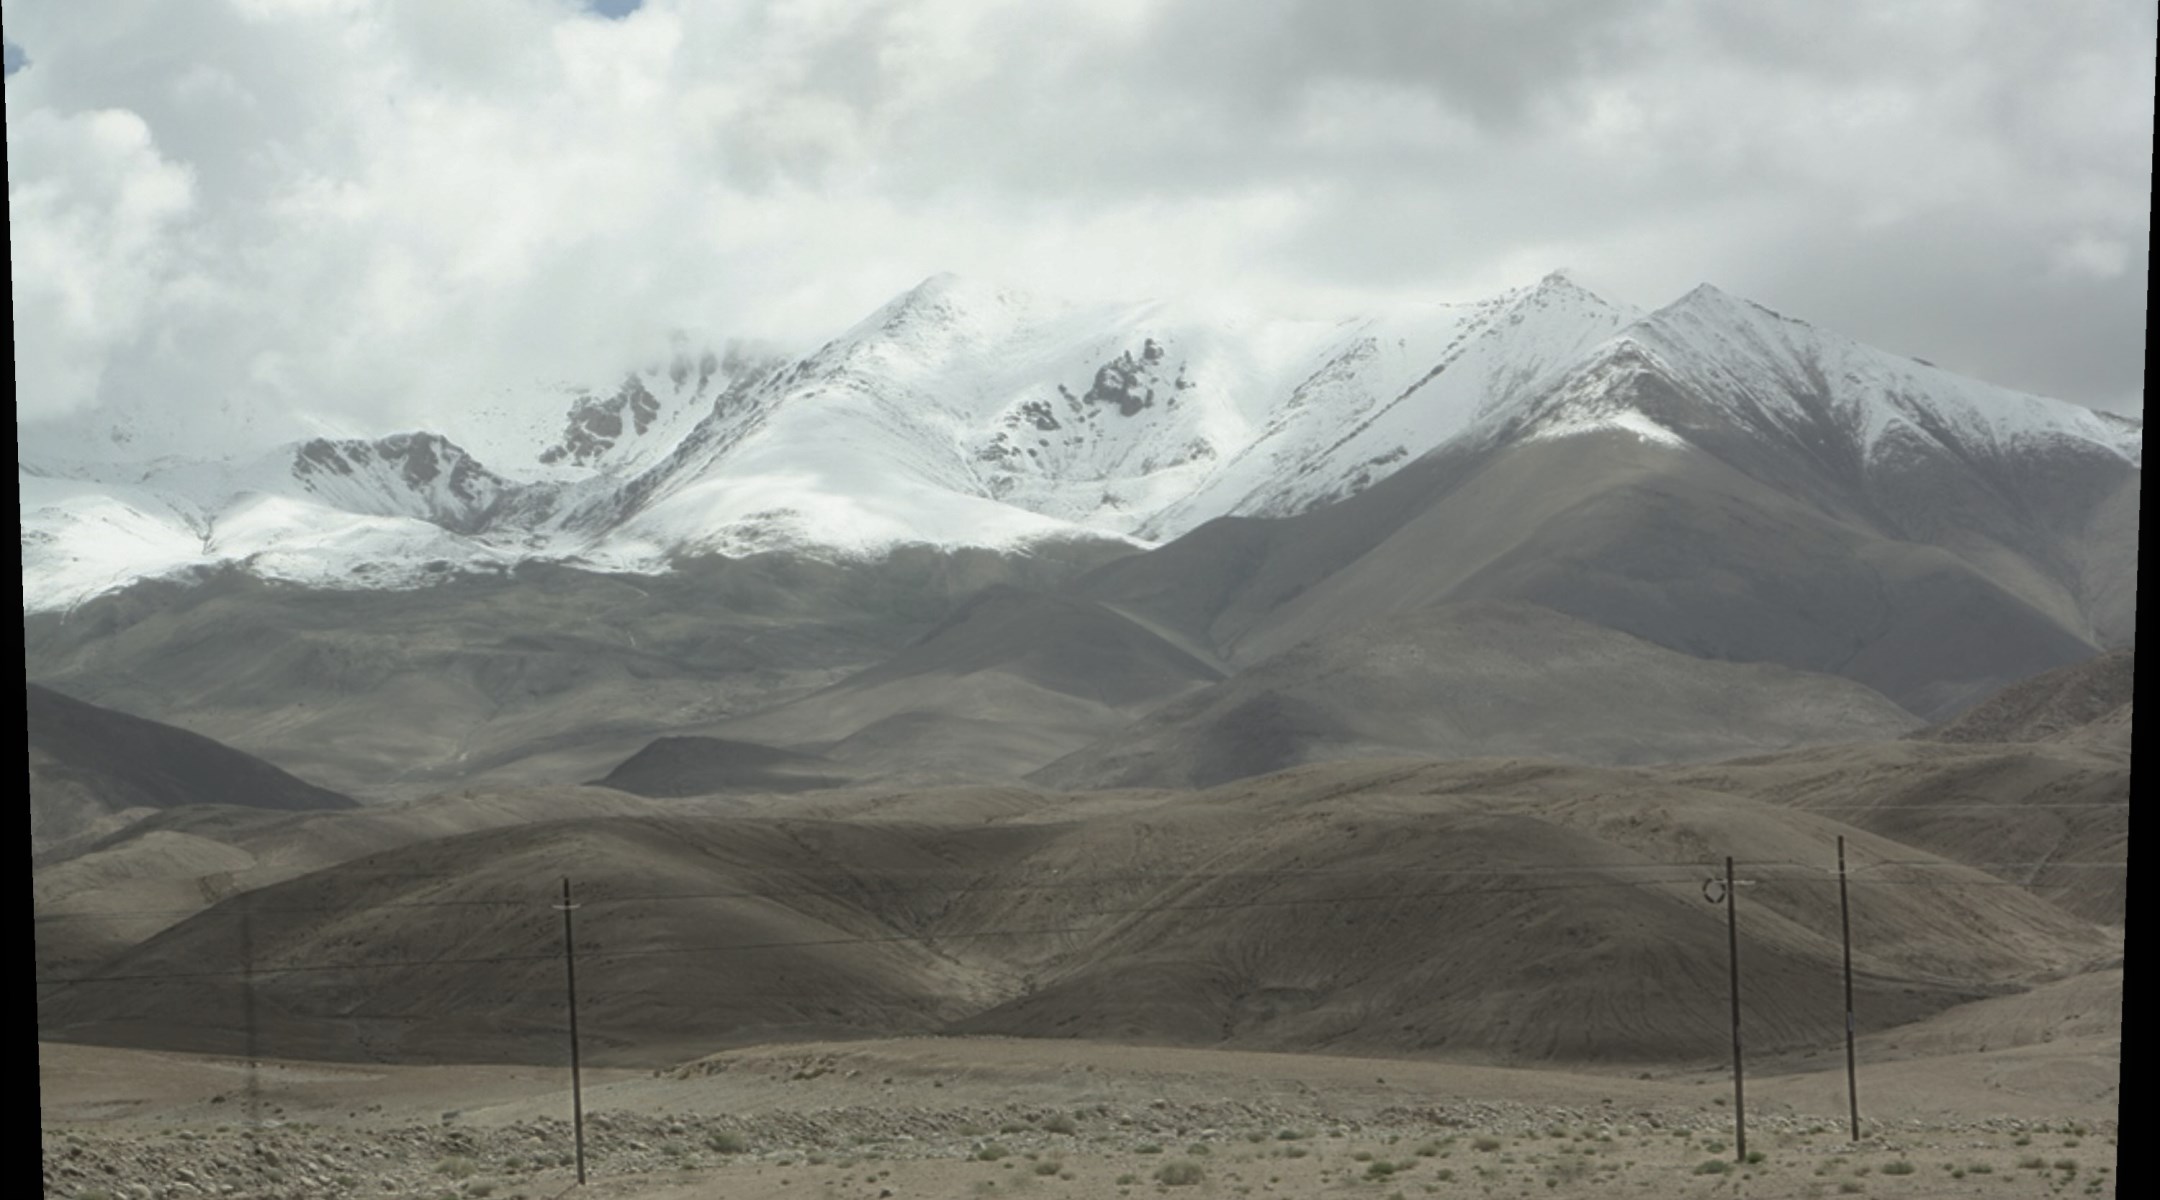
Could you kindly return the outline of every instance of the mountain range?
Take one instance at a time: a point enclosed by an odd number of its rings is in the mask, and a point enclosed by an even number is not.
[[[1977,499],[1996,509],[2019,471],[2080,475],[2086,458],[2103,465],[2095,490],[2141,462],[2139,423],[1996,389],[1793,322],[1705,286],[1647,316],[1605,301],[1558,274],[1480,303],[1426,305],[1345,321],[1269,319],[1205,304],[1071,307],[944,275],[930,278],[808,356],[679,348],[672,359],[604,388],[517,404],[499,398],[444,417],[443,427],[370,438],[314,438],[231,460],[145,459],[121,451],[139,442],[41,432],[19,454],[26,608],[56,608],[136,578],[231,562],[265,576],[333,586],[388,586],[541,558],[647,572],[686,555],[784,550],[861,554],[908,543],[1010,548],[1049,538],[1111,537],[1144,546],[1176,538],[1219,516],[1290,516],[1360,492],[1419,458],[1615,430],[1657,447],[1711,454],[1813,505],[1932,541],[1952,532],[2024,549],[2033,532],[2001,513],[1954,514]]]
[[[1106,741],[1124,767],[1051,777],[1177,787],[1339,754],[1516,750],[1600,763],[1697,758],[1904,730],[1950,717],[2004,685],[2134,643],[2141,422],[1995,387],[1825,331],[1704,285],[1647,314],[1605,300],[1559,273],[1490,299],[1333,321],[1269,318],[1219,302],[1077,307],[945,275],[929,278],[807,356],[691,346],[606,388],[445,413],[442,430],[303,441],[231,459],[122,459],[108,440],[37,430],[19,453],[27,663],[32,678],[216,737],[359,796],[486,777],[551,782],[604,777],[657,737],[683,738],[665,774],[681,788],[718,744],[814,756],[814,778],[1015,779]],[[1649,687],[1637,722],[1574,738],[1579,721],[1499,727],[1476,716],[1530,703],[1548,646]],[[1381,664],[1413,714],[1332,685]],[[1758,667],[1759,709],[1732,706],[1740,666]]]

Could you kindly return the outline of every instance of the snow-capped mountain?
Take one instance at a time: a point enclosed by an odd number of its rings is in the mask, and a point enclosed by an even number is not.
[[[438,429],[367,439],[314,439],[240,462],[19,460],[25,609],[56,608],[138,578],[221,563],[323,586],[392,586],[539,557],[651,572],[684,555],[781,549],[854,556],[909,543],[1011,547],[1058,538],[1172,539],[1218,516],[1285,516],[1354,494],[1433,451],[1618,428],[1678,450],[1695,445],[1749,469],[1808,478],[1823,504],[1872,503],[1890,528],[1940,510],[1902,500],[1913,478],[1962,471],[1957,485],[2013,490],[2023,476],[2091,453],[2134,468],[2141,462],[2141,424],[1981,384],[1797,323],[1706,287],[1646,316],[1607,302],[1559,274],[1478,303],[1420,305],[1344,321],[1272,318],[1210,302],[1077,307],[949,276],[932,277],[806,357],[742,348],[677,352],[604,388],[496,398],[447,416]]]
[[[634,473],[668,456],[730,391],[749,387],[788,359],[774,348],[735,342],[703,348],[678,335],[664,360],[643,365],[601,388],[565,385],[541,391],[509,389],[441,417],[435,430],[521,482],[572,482],[597,475]]]
[[[1571,385],[1553,389],[1520,415],[1529,425],[1586,427],[1618,416],[1611,400],[1627,391],[1616,384],[1648,372],[1688,383],[1688,394],[1662,403],[1636,402],[1631,410],[1672,433],[1800,442],[1857,468],[1894,461],[1925,446],[1998,459],[2049,444],[2073,443],[2111,449],[2135,464],[2141,458],[2141,423],[1959,377],[1926,362],[1887,353],[1704,285],[1608,339],[1570,373]]]

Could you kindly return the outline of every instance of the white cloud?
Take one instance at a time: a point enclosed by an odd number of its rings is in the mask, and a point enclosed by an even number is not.
[[[8,126],[10,241],[18,413],[35,418],[87,404],[97,397],[107,360],[142,338],[182,268],[181,223],[193,207],[194,189],[189,169],[162,159],[142,118],[126,110],[102,110],[69,116],[32,112],[15,121],[11,107]]]
[[[175,443],[237,421],[265,437],[312,423],[362,430],[410,426],[474,393],[565,377],[603,381],[678,330],[801,341],[831,334],[933,270],[989,275],[1090,299],[1212,287],[1306,309],[1421,293],[1460,297],[1568,262],[1652,304],[1704,278],[1860,336],[2036,390],[2102,401],[2142,387],[2143,270],[2149,241],[2153,22],[2149,6],[2082,0],[2042,9],[1995,0],[1911,4],[1834,16],[1798,0],[1433,5],[1375,0],[1352,17],[1317,0],[1122,0],[1114,5],[1045,5],[1007,0],[653,0],[612,21],[571,0],[110,0],[98,6],[24,0],[6,6],[7,35],[32,64],[6,79],[21,414],[153,412]]]
[[[2129,246],[2116,239],[2080,234],[2059,247],[2056,254],[2056,263],[2061,270],[2076,275],[2083,275],[2102,280],[2112,279],[2123,275],[2132,263]]]

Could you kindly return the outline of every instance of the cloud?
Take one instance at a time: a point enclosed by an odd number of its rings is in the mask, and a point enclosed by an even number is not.
[[[195,204],[190,170],[162,158],[144,121],[127,110],[101,110],[64,117],[37,112],[9,125],[10,174],[25,181],[10,187],[10,244],[18,413],[33,419],[89,403],[98,396],[106,362],[144,336],[183,278],[185,251],[171,235]]]
[[[62,412],[161,421],[174,445],[224,429],[408,428],[478,392],[611,376],[677,331],[814,342],[936,269],[991,276],[1091,299],[1230,287],[1268,304],[1356,308],[1413,296],[1472,296],[1566,263],[1652,304],[1705,279],[1868,340],[2013,385],[2120,408],[2141,406],[2155,31],[2151,6],[2083,0],[2042,8],[1985,0],[1829,8],[1796,0],[1468,0],[1464,3],[1162,0],[1043,5],[1007,0],[644,0],[111,0],[98,8],[26,0],[8,6],[7,102],[18,370],[24,422]]]

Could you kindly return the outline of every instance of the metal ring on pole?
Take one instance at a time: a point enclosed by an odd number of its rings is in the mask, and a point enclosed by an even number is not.
[[[1727,893],[1724,880],[1712,877],[1705,880],[1703,887],[1703,896],[1706,901],[1714,905],[1724,903]]]

